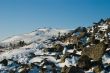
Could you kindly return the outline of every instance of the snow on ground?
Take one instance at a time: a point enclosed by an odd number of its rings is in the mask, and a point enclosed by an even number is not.
[[[29,73],[39,73],[39,69],[36,67],[35,67],[28,72]]]
[[[102,60],[103,64],[110,64],[110,53],[107,53],[103,55]]]
[[[55,57],[50,56],[47,56],[43,58],[47,58],[47,60],[52,62],[56,63],[56,61]]]
[[[37,56],[39,57],[35,57],[30,60],[29,63],[33,63],[40,62],[45,59],[52,62],[56,63],[56,61],[55,57],[49,56]]]
[[[29,62],[29,63],[33,63],[40,62],[44,59],[41,57],[34,57],[36,58],[32,58]]]
[[[78,62],[79,57],[74,56],[71,58],[66,58],[64,63],[60,63],[56,64],[58,67],[62,67],[67,66],[68,67],[72,66],[76,66],[77,60]]]
[[[81,55],[82,51],[77,51],[76,54]]]
[[[44,52],[42,50],[36,49],[37,50],[33,53],[36,55],[44,55]]]
[[[73,49],[69,49],[70,50],[66,50],[68,51],[66,52],[73,53],[74,50]]]
[[[31,49],[19,48],[20,49],[15,49],[4,52],[0,54],[0,60],[3,60],[4,58],[8,59],[12,59],[13,58],[19,60],[20,58],[24,58],[30,55],[28,54],[32,52],[33,52],[37,49]]]
[[[56,66],[61,68],[67,65],[64,64],[66,63],[59,63],[57,64],[56,65]]]
[[[16,49],[9,50],[1,53],[0,56],[0,61],[4,59],[4,58],[8,59],[12,59],[13,57],[13,60],[18,60],[18,62],[27,62],[28,60],[29,55],[30,57],[30,53],[35,53],[35,55],[43,55],[43,51],[39,50],[41,49],[35,49],[39,47],[38,44],[32,43],[34,44],[31,44],[27,46],[26,46]]]
[[[72,66],[72,60],[70,58],[66,58],[65,61],[65,65],[68,67]]]

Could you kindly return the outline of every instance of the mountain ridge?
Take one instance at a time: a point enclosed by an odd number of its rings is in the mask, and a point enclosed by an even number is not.
[[[16,36],[13,36],[6,39],[0,42],[3,43],[11,43],[15,41],[16,41],[20,42],[18,41],[24,41],[28,43],[28,41],[27,40],[23,40],[27,38],[28,39],[29,38],[31,42],[31,38],[33,38],[37,39],[37,35],[38,36],[42,36],[47,37],[49,34],[50,39],[52,36],[58,36],[59,31],[60,32],[62,36],[64,33],[68,33],[74,31],[71,29],[57,29],[53,28],[55,29],[51,28],[42,28],[38,29],[29,33],[24,34]],[[47,35],[46,36],[46,34],[47,34]],[[51,37],[50,38],[50,36],[51,36]],[[38,37],[39,38],[41,37]],[[17,40],[17,39],[18,39],[19,40]]]

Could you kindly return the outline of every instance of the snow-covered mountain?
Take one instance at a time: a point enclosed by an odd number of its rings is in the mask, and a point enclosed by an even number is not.
[[[55,29],[49,28],[45,28],[43,29],[38,29],[30,33],[28,33],[21,35],[11,37],[6,39],[2,41],[1,40],[1,44],[7,44],[12,43],[16,43],[20,41],[25,41],[27,43],[32,43],[33,42],[40,43],[49,39],[53,37],[58,37],[58,35],[65,35],[63,34],[73,32],[73,30],[67,29]]]

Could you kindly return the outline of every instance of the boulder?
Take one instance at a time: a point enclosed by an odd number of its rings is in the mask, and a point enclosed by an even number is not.
[[[68,68],[67,67],[66,73],[84,73],[84,71],[78,67],[73,66]]]
[[[100,43],[98,44],[97,44],[93,46],[87,47],[89,48],[84,48],[82,51],[82,55],[87,55],[87,56],[95,61],[97,61],[102,57],[105,52],[106,48],[106,45],[104,43]]]
[[[89,69],[91,66],[91,62],[89,57],[85,55],[84,55],[80,57],[78,61],[77,66],[83,69],[88,70],[89,70]]]

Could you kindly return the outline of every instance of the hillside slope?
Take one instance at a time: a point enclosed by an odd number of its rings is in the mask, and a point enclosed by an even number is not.
[[[14,36],[3,41],[1,41],[0,58],[0,73],[110,73],[110,19],[104,19],[106,20],[101,19],[99,22],[95,23],[94,24],[93,26],[89,27],[78,27],[78,28],[74,30],[56,29],[37,29],[37,30],[30,33],[25,34],[17,36]]]
[[[53,37],[58,37],[58,35],[65,35],[63,34],[73,32],[73,30],[65,29],[55,29],[49,28],[51,29],[48,28],[44,28],[46,29],[37,29],[37,30],[30,33],[25,34],[11,37],[2,41],[1,40],[1,44],[5,44],[16,43],[20,41],[25,41],[27,43],[32,43],[33,42],[40,43],[47,40],[52,38]]]

